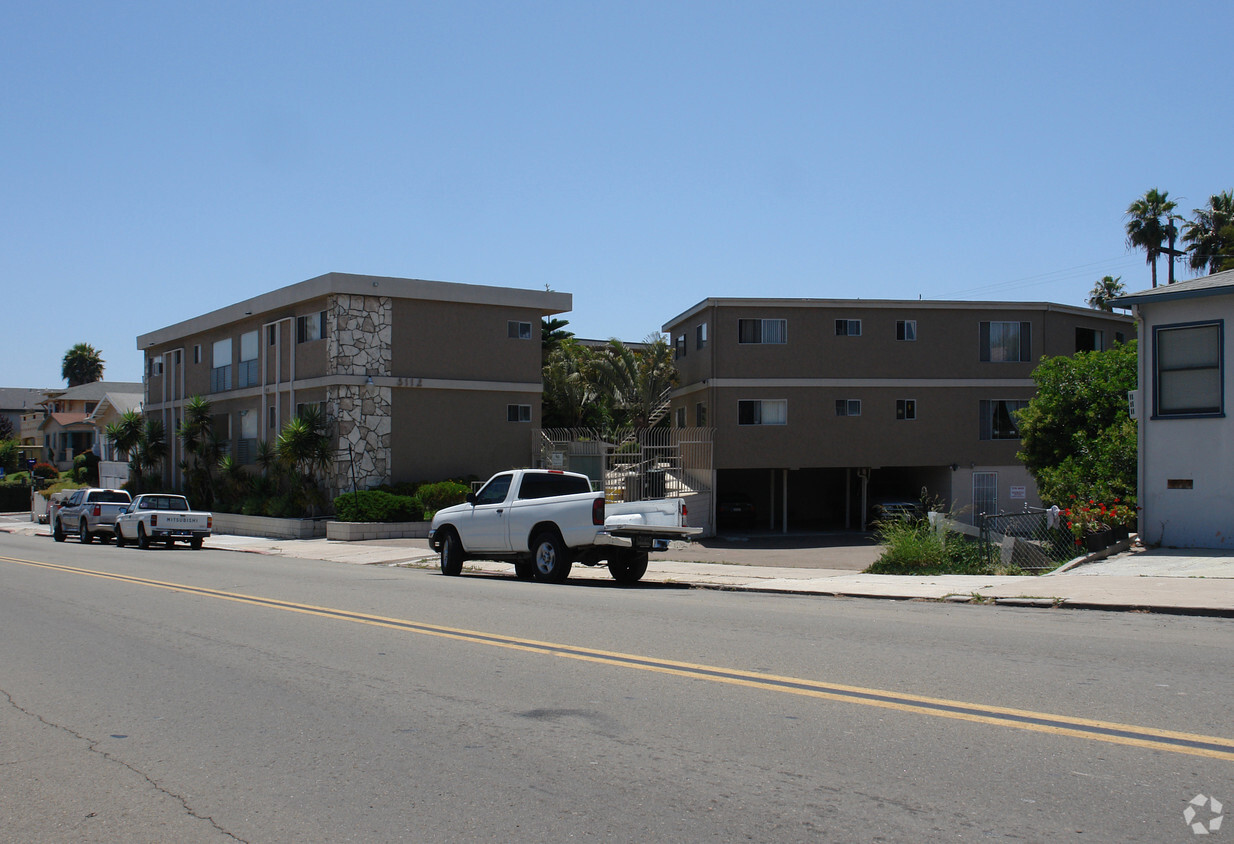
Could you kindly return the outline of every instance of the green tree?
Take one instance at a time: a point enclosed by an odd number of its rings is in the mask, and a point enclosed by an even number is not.
[[[213,473],[222,455],[222,448],[214,430],[211,402],[196,394],[184,405],[184,416],[176,433],[182,443],[185,459],[180,465],[184,473],[186,490],[190,499],[197,507],[210,508],[214,503],[214,480]]]
[[[277,439],[275,449],[281,462],[292,470],[296,479],[299,493],[306,508],[311,514],[325,501],[317,482],[317,476],[328,472],[333,463],[335,448],[325,417],[315,405],[309,405],[303,412],[284,426]]]
[[[1136,422],[1129,418],[1127,394],[1137,386],[1137,341],[1132,341],[1104,351],[1046,358],[1032,372],[1038,391],[1016,420],[1021,434],[1021,449],[1018,455],[1036,481],[1043,500],[1067,507],[1071,499],[1111,501],[1116,497],[1130,503],[1136,496],[1138,456]]]
[[[6,415],[0,415],[0,440],[12,439],[14,436],[13,424],[10,418]]]
[[[130,456],[141,440],[144,428],[144,421],[142,416],[136,409],[129,409],[116,421],[109,423],[105,429],[105,436],[114,446],[122,459],[128,460]]]
[[[545,358],[561,344],[574,336],[572,332],[566,331],[565,327],[569,325],[569,321],[555,318],[542,318],[542,351]]]
[[[130,488],[139,492],[159,486],[153,481],[160,476],[163,460],[167,457],[168,449],[165,428],[161,419],[156,416],[145,419],[140,438],[130,451]]]
[[[661,410],[669,392],[677,383],[678,374],[673,362],[674,351],[662,334],[653,334],[647,338],[645,348],[635,351],[614,337],[596,360],[596,387],[611,397],[614,414],[613,424],[617,427],[645,427],[657,421],[657,412]]]
[[[1226,191],[1210,196],[1207,207],[1193,210],[1194,219],[1184,225],[1182,239],[1187,245],[1189,267],[1194,271],[1211,273],[1234,268],[1234,191]]]
[[[66,352],[62,361],[62,377],[66,379],[70,388],[98,381],[102,379],[104,364],[99,351],[87,343],[82,342],[75,345]]]
[[[600,425],[605,415],[595,376],[596,356],[590,349],[568,337],[549,353],[543,370],[542,423],[545,427],[590,427]]]
[[[1168,199],[1168,192],[1153,188],[1130,204],[1125,215],[1128,219],[1125,226],[1128,247],[1145,250],[1146,262],[1152,267],[1152,287],[1157,287],[1157,260],[1167,240],[1172,242],[1177,233],[1175,222],[1179,218],[1173,213],[1178,204]]]
[[[1107,275],[1094,285],[1087,301],[1090,307],[1095,309],[1112,312],[1113,308],[1109,301],[1124,294],[1125,290],[1121,282],[1121,277],[1114,277]]]

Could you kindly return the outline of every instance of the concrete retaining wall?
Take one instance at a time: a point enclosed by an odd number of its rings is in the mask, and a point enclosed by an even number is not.
[[[326,523],[326,537],[331,540],[346,541],[354,541],[401,538],[427,538],[430,522],[352,522],[330,521]]]
[[[213,516],[213,532],[219,534],[261,537],[283,539],[306,539],[319,538],[326,535],[326,522],[322,520],[300,519],[290,519],[223,513],[215,512]]]

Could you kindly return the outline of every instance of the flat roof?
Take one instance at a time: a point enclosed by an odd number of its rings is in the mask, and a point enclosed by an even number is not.
[[[1131,324],[1134,320],[1129,316],[1085,307],[1045,302],[914,300],[778,298],[713,298],[704,300],[662,324],[662,331],[668,332],[671,327],[710,307],[786,308],[875,309],[922,310],[1025,310],[1057,312],[1122,321]]]
[[[332,272],[251,298],[136,337],[136,346],[141,350],[243,320],[247,318],[332,294],[383,296],[400,299],[415,299],[536,309],[545,316],[572,310],[572,297],[569,293],[391,277]]]

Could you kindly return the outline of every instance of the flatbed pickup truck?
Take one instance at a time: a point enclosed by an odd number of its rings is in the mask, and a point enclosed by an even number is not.
[[[193,550],[200,550],[205,539],[212,534],[212,513],[192,511],[186,498],[180,495],[164,494],[141,494],[116,518],[115,533],[117,547],[123,547],[127,542],[134,541],[140,549],[147,549],[152,542],[165,542],[169,548],[176,541],[187,541]]]
[[[469,494],[466,503],[439,510],[432,520],[429,533],[430,547],[439,552],[442,574],[459,575],[467,558],[513,562],[518,578],[557,582],[565,581],[574,562],[592,566],[606,563],[614,579],[624,583],[637,582],[646,572],[649,550],[672,539],[686,539],[701,532],[701,528],[686,527],[686,506],[680,498],[609,504],[603,492],[594,492],[586,475],[550,470],[520,469],[497,473],[477,493]]]
[[[61,542],[70,534],[77,535],[83,544],[90,544],[96,537],[105,542],[113,536],[116,517],[131,501],[129,493],[123,490],[91,488],[74,490],[65,501],[56,505],[51,517],[52,534],[54,541]]]

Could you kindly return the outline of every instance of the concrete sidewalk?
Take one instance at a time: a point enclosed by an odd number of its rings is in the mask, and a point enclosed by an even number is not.
[[[642,583],[806,595],[990,603],[1019,606],[1093,608],[1234,617],[1234,553],[1193,549],[1137,549],[1042,576],[902,576],[862,574],[860,570],[877,556],[877,546],[848,543],[830,545],[824,540],[814,546],[797,541],[792,548],[777,547],[769,541],[743,548],[739,542],[722,549],[676,544],[670,552],[654,554]],[[422,538],[349,543],[323,539],[283,540],[215,534],[207,542],[207,548],[344,563],[437,569],[437,557]],[[512,565],[478,560],[466,563],[463,574],[514,577]],[[612,581],[606,568],[574,565],[571,581]],[[47,527],[0,518],[0,531],[49,536]],[[722,562],[699,559],[719,556]]]

